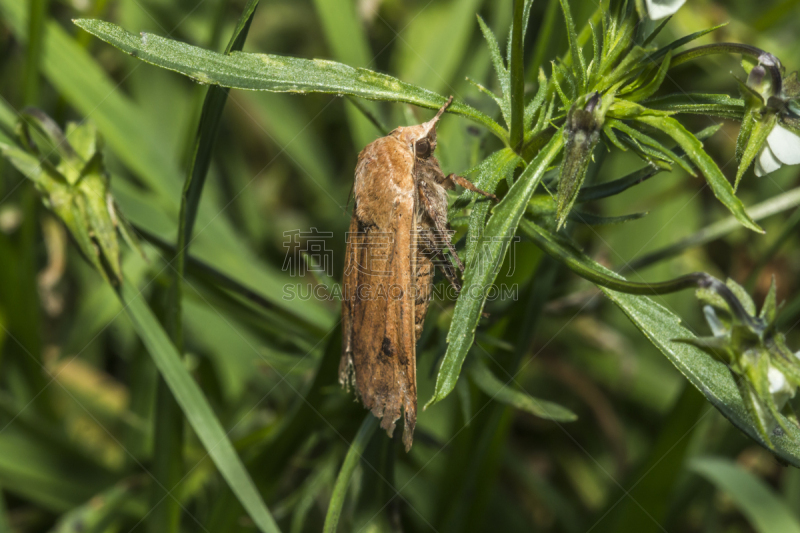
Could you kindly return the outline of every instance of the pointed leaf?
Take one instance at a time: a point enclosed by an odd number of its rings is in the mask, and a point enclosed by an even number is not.
[[[701,170],[716,197],[726,206],[742,225],[756,232],[763,233],[759,225],[750,218],[741,202],[735,195],[734,190],[712,158],[705,152],[700,141],[680,124],[677,120],[671,117],[640,116],[635,119],[663,131],[673,138],[686,153],[688,158]]]
[[[560,130],[529,164],[500,203],[494,209],[480,242],[481,247],[468,265],[464,277],[464,284],[454,310],[453,318],[447,338],[448,347],[438,372],[434,394],[425,407],[443,399],[452,392],[458,379],[464,361],[472,345],[487,293],[495,279],[527,205],[542,177],[563,146],[563,136]]]
[[[114,24],[98,20],[78,19],[73,22],[81,28],[125,52],[151,64],[186,75],[198,83],[219,85],[224,87],[277,92],[345,94],[375,100],[402,102],[434,109],[440,108],[448,99],[429,90],[403,82],[388,75],[327,60],[312,60],[265,54],[237,52],[226,55],[147,33],[137,36]],[[455,101],[447,111],[465,116],[486,126],[502,139],[506,137],[504,130],[488,116],[461,102]]]

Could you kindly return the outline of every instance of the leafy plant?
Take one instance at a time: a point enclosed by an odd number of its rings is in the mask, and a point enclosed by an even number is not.
[[[501,471],[546,509],[556,530],[632,527],[640,510],[658,524],[669,517],[662,500],[671,494],[679,503],[703,490],[696,477],[681,485],[675,472],[664,473],[664,493],[648,503],[617,506],[612,497],[627,466],[626,446],[645,448],[651,470],[669,453],[663,439],[702,438],[706,453],[731,454],[728,443],[714,440],[686,388],[658,433],[643,414],[626,433],[603,388],[617,392],[596,352],[613,352],[653,369],[636,371],[643,388],[623,399],[637,410],[670,407],[683,382],[646,351],[655,347],[726,420],[783,462],[800,468],[800,424],[791,409],[800,378],[791,329],[800,307],[793,297],[780,314],[774,279],[758,314],[748,289],[734,281],[660,265],[661,282],[644,281],[637,270],[741,229],[730,254],[764,241],[765,218],[800,205],[797,188],[747,208],[742,200],[764,192],[763,182],[743,179],[751,166],[759,177],[800,162],[800,86],[776,55],[751,45],[708,41],[725,25],[664,39],[683,1],[555,1],[516,0],[509,6],[463,0],[416,10],[408,29],[385,39],[402,49],[391,76],[367,61],[374,34],[362,31],[368,16],[348,1],[314,2],[326,43],[338,61],[242,51],[256,19],[258,0],[248,0],[230,29],[224,1],[191,24],[211,27],[210,36],[127,31],[151,23],[123,11],[120,25],[106,21],[103,1],[74,21],[80,31],[75,38],[47,14],[47,2],[0,0],[0,17],[11,34],[26,43],[24,98],[62,120],[69,105],[65,131],[43,111],[0,103],[0,153],[17,171],[3,188],[13,198],[31,182],[46,211],[24,196],[17,211],[0,211],[0,250],[18,266],[4,267],[11,290],[0,301],[0,353],[9,370],[0,380],[0,457],[13,453],[38,468],[51,452],[53,469],[23,471],[0,459],[0,489],[46,512],[38,521],[62,530],[116,531],[146,522],[150,531],[315,530],[349,529],[480,531],[490,513],[508,531],[532,521],[492,489]],[[450,218],[466,268],[459,296],[438,301],[419,346],[418,379],[427,411],[420,416],[421,441],[408,457],[375,430],[376,422],[336,388],[339,345],[335,281],[309,271],[314,298],[286,292],[294,283],[274,243],[293,233],[291,217],[341,231],[350,171],[360,145],[386,132],[385,124],[420,122],[416,108],[438,109],[452,93],[456,96],[441,131],[441,160],[501,199],[494,207],[469,190],[451,198]],[[705,207],[710,225],[667,247],[611,270],[596,260],[611,240],[646,234],[645,247],[685,206],[655,221],[647,212],[615,213],[648,190],[657,190],[656,212],[687,184],[666,181],[671,173],[701,177],[717,201]],[[79,294],[76,316],[41,319],[37,304],[57,285],[33,278],[38,218],[58,217],[86,262],[68,261]],[[763,531],[770,522],[749,499],[765,498],[782,524],[797,525],[781,502],[753,477],[717,460],[694,459],[687,467],[733,495],[744,516]],[[257,182],[268,194],[242,194],[255,149],[247,135],[279,139],[280,170]],[[586,431],[587,413],[620,451],[599,461],[572,454],[572,431]],[[69,382],[71,364],[93,375],[108,371],[130,397],[129,405],[114,409],[95,379],[84,405],[83,381]],[[739,95],[717,93],[721,84],[703,71],[712,55],[741,55],[745,77],[732,78]],[[541,451],[562,473],[555,485],[530,468],[524,432],[545,437]],[[741,122],[737,142],[726,147],[739,166],[732,180],[727,175],[719,124],[709,125],[710,117]],[[752,279],[794,238],[800,217],[793,215],[755,269]],[[118,314],[129,318],[112,337],[121,347],[82,353]],[[0,507],[0,527],[28,530],[22,504],[13,499]],[[88,473],[74,495],[60,486],[57,473],[73,459]],[[712,337],[694,333],[698,306],[663,296],[693,288]],[[609,313],[590,313],[600,292],[644,335],[637,337]],[[115,91],[109,71],[126,66],[140,102]],[[143,66],[136,60],[181,74],[209,88],[188,98],[176,76]],[[41,331],[51,322],[76,333],[43,336],[62,354],[45,358]],[[177,146],[162,114],[183,112],[183,146]],[[322,127],[307,121],[341,100],[347,111]],[[290,16],[282,24],[306,24],[306,7],[280,3]],[[517,288],[516,299],[495,301],[493,291],[507,282]],[[282,48],[262,29],[252,49]],[[580,335],[556,342],[566,360],[546,353],[564,329]],[[577,302],[577,313],[596,326],[556,316]],[[381,20],[409,7],[390,4],[371,15]],[[431,63],[441,66],[438,82],[420,82]],[[695,261],[691,269],[720,270],[720,261]],[[97,45],[90,34],[128,54],[131,60]],[[787,494],[795,494],[800,477],[786,473]],[[681,444],[674,465],[682,468],[691,448]],[[57,382],[66,405],[45,392]],[[226,29],[232,31],[222,53],[214,51]],[[179,21],[184,16],[178,7],[160,7]],[[63,237],[45,237],[49,255]],[[453,42],[438,41],[445,20]],[[259,99],[229,89],[273,93]],[[233,126],[223,108],[242,115]],[[716,221],[719,203],[731,217]],[[313,94],[344,96],[320,102]],[[684,90],[675,78],[702,89]],[[484,38],[471,47],[470,31]],[[127,372],[112,370],[119,357]],[[600,180],[624,167],[623,176]],[[41,88],[37,67],[50,85]]]

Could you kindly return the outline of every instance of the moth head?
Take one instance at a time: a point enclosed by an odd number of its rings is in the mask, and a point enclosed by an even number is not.
[[[414,153],[417,158],[426,159],[432,156],[436,147],[436,125],[454,98],[450,96],[445,104],[440,108],[435,116],[430,121],[414,126],[397,128],[393,133],[399,138],[413,147]]]

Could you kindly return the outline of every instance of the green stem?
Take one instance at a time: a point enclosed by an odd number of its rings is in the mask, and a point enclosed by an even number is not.
[[[510,77],[511,99],[510,145],[515,152],[520,153],[524,136],[524,80],[523,34],[522,30],[523,26],[524,0],[514,0],[513,7],[513,20],[511,42],[511,56],[509,72]]]
[[[670,65],[670,69],[674,68],[684,63],[704,56],[716,54],[739,54],[757,59],[761,58],[764,55],[768,53],[754,46],[738,43],[713,43],[715,44],[705,45],[690,49],[673,56]]]
[[[335,483],[324,524],[323,533],[336,533],[348,486],[353,473],[361,458],[377,426],[378,419],[368,412],[355,438],[351,444]]]
[[[753,317],[746,311],[737,297],[723,282],[704,272],[695,272],[665,282],[645,283],[631,282],[611,273],[607,273],[589,265],[585,256],[566,242],[557,242],[557,236],[527,220],[523,220],[520,225],[523,232],[546,253],[566,266],[579,276],[601,287],[628,294],[645,296],[668,294],[692,288],[700,288],[712,290],[724,299],[735,316],[755,330],[763,330],[764,326],[761,320]]]

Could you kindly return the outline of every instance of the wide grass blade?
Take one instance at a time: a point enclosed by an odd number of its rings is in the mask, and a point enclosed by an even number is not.
[[[182,362],[178,352],[137,289],[128,283],[123,283],[118,293],[119,298],[132,322],[134,327],[192,427],[219,471],[259,529],[265,533],[276,533],[280,531],[228,437],[205,396]]]
[[[691,461],[689,468],[709,481],[722,491],[732,498],[738,508],[748,519],[757,533],[800,533],[800,522],[790,507],[781,499],[779,495],[773,492],[765,482],[740,466],[726,459],[710,457],[700,457]]]
[[[327,60],[312,60],[283,56],[240,52],[225,55],[148,33],[137,36],[114,24],[98,20],[78,19],[75,24],[121,50],[151,64],[186,75],[199,83],[218,85],[231,88],[296,93],[322,93],[355,96],[375,100],[402,102],[438,110],[448,99],[426,89],[406,83],[388,75]],[[465,116],[485,126],[502,139],[506,138],[505,130],[488,116],[464,103],[455,101],[447,111]]]
[[[448,346],[440,367],[433,397],[426,403],[427,407],[443,399],[452,392],[459,377],[462,365],[473,342],[478,322],[481,316],[487,293],[495,279],[524,212],[536,188],[545,172],[563,148],[563,136],[559,130],[526,168],[494,211],[487,224],[478,249],[464,276],[464,284],[455,308],[451,326],[447,336]],[[498,165],[503,160],[498,158]]]

